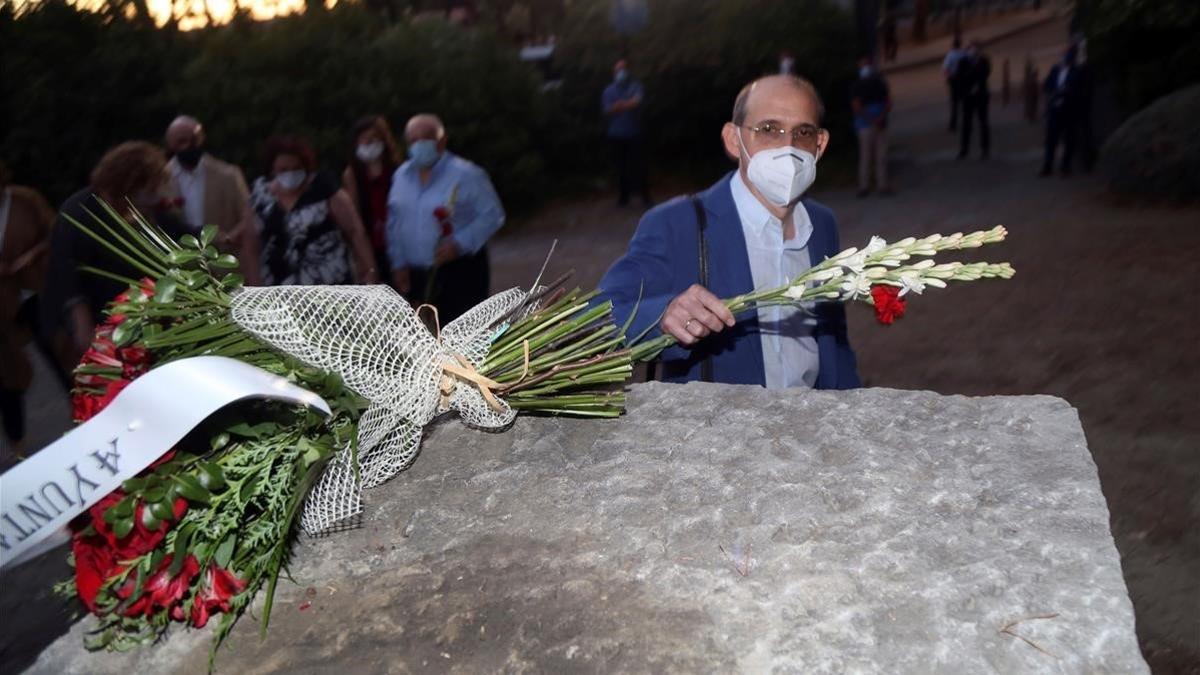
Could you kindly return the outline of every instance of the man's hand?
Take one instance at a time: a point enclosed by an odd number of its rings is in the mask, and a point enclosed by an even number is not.
[[[452,261],[460,256],[461,253],[457,244],[452,238],[447,238],[439,244],[435,251],[434,258],[435,265],[440,266]]]
[[[674,337],[683,345],[691,345],[713,332],[718,332],[735,324],[735,320],[732,314],[720,299],[700,285],[694,284],[683,293],[673,299],[668,306],[660,325],[661,331]]]
[[[411,276],[409,267],[405,267],[392,270],[392,280],[395,290],[403,295],[407,295],[411,290]]]

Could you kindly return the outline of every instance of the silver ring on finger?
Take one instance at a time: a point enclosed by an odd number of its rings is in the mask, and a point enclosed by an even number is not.
[[[691,324],[695,322],[695,319],[688,319],[685,323],[684,327],[686,331],[690,328]]]

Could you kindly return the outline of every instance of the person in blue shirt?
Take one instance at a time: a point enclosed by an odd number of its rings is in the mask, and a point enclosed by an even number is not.
[[[612,266],[601,281],[599,302],[611,300],[618,325],[633,317],[628,335],[673,335],[680,343],[661,354],[662,379],[678,382],[701,380],[782,388],[846,389],[861,386],[854,354],[848,343],[845,310],[840,303],[807,303],[800,307],[768,307],[735,318],[719,299],[782,285],[840,250],[836,221],[830,209],[803,195],[815,179],[817,162],[828,147],[829,133],[819,126],[824,106],[809,81],[789,75],[771,75],[750,83],[738,95],[731,119],[720,132],[725,151],[739,166],[699,195],[676,198],[652,209],[643,216],[625,255]]]
[[[858,197],[866,197],[870,191],[870,179],[873,167],[875,176],[875,188],[881,195],[888,196],[894,194],[888,178],[887,166],[888,162],[888,118],[892,105],[888,84],[867,55],[859,58],[859,76],[851,86],[851,104],[859,146],[858,179]]]
[[[486,298],[489,290],[490,275],[486,244],[505,222],[505,213],[486,171],[475,164],[448,151],[446,130],[436,115],[420,114],[410,119],[404,129],[409,158],[394,173],[388,195],[386,234],[387,253],[392,271],[393,286],[415,306],[428,302],[438,308],[440,321],[444,325]]]
[[[605,88],[602,95],[602,110],[607,119],[607,135],[616,166],[619,190],[618,206],[627,206],[631,193],[636,193],[647,207],[651,205],[646,176],[645,156],[641,125],[641,108],[644,94],[642,85],[630,75],[627,62],[623,58],[614,65],[614,81]]]

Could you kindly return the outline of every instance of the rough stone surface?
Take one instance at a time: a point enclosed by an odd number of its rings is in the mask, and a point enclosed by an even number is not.
[[[1131,117],[1113,133],[1102,148],[1101,165],[1112,191],[1121,196],[1154,201],[1189,202],[1200,201],[1200,127],[1195,123],[1200,116],[1200,85],[1194,85],[1162,97]]]
[[[634,387],[628,416],[611,422],[522,417],[508,433],[481,433],[449,420],[434,426],[414,467],[370,494],[362,529],[300,543],[292,570],[297,585],[281,584],[269,636],[259,642],[253,618],[244,616],[217,660],[218,672],[726,672],[1063,673],[1146,672],[1097,477],[1075,410],[1060,399],[1042,396],[973,398],[881,389],[846,392],[770,392],[754,387],[649,384]],[[158,646],[130,654],[87,654],[81,645],[86,619],[42,653],[32,673],[204,672],[211,632],[177,630]],[[1038,615],[1011,628],[1020,638],[1000,631],[1011,621]]]

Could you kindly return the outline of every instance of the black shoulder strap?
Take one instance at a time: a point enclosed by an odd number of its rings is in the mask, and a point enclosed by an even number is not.
[[[708,260],[706,238],[707,219],[704,207],[698,195],[692,195],[691,200],[696,215],[698,242],[698,268],[699,284],[705,288],[709,287]],[[705,382],[714,382],[712,358],[710,354],[701,364],[701,379]]]

